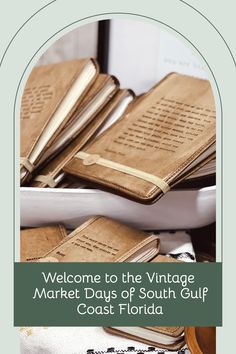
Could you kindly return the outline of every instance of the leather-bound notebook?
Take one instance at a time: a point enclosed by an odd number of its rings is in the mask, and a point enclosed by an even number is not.
[[[21,158],[20,162],[21,170],[21,183],[23,183],[34,169],[44,150],[48,147],[70,119],[87,92],[95,80],[98,74],[98,66],[95,60],[89,59],[83,59],[36,67],[32,71],[27,81],[22,99],[20,121],[21,135],[20,150]]]
[[[44,187],[49,187],[53,188],[57,186],[65,178],[65,174],[62,170],[64,166],[79,150],[83,148],[86,143],[96,134],[103,129],[115,119],[121,115],[133,99],[133,94],[128,90],[119,90],[110,100],[105,106],[93,119],[77,137],[63,150],[54,158],[45,165],[36,175],[30,184],[30,186],[43,188]]]
[[[165,78],[146,94],[141,96],[133,106],[132,110],[125,114],[114,124],[84,149],[78,152],[74,157],[64,168],[66,172],[85,180],[95,185],[142,203],[153,203],[166,193],[169,189],[215,156],[215,125],[216,125],[214,100],[210,84],[208,81],[180,74],[172,73]]]
[[[43,257],[45,253],[52,249],[64,239],[67,235],[66,229],[61,225],[54,225],[52,226],[43,227],[37,228],[33,228],[21,230],[20,235],[20,261],[23,262],[32,261],[36,261]]]
[[[102,216],[97,216],[90,219],[72,232],[57,246],[49,252],[44,255],[44,260],[64,262],[121,262],[125,261],[130,262],[145,262],[150,260],[158,253],[159,247],[159,238],[153,235],[149,235],[141,231],[134,229],[109,218]]]
[[[119,87],[119,83],[117,79],[109,75],[104,74],[100,74],[82,102],[74,114],[71,118],[70,121],[63,129],[54,140],[52,144],[48,147],[37,164],[36,168],[43,164],[47,160],[54,156],[64,148],[78,136],[83,130],[95,117],[110,100],[114,95]]]
[[[184,327],[162,327],[154,326],[150,327],[104,327],[105,331],[112,334],[122,336],[126,338],[142,342],[151,346],[157,347],[170,350],[178,350],[182,348],[185,344],[184,333]]]

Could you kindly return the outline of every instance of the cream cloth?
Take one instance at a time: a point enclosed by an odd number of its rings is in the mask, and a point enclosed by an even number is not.
[[[190,235],[187,232],[183,231],[174,231],[172,232],[160,232],[158,236],[159,236],[160,240],[160,253],[174,256],[176,259],[187,262],[195,262],[195,254],[193,246]]]

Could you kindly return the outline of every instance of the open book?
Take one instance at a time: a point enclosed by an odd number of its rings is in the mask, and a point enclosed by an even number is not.
[[[163,195],[172,187],[200,168],[215,157],[215,126],[216,122],[214,101],[211,87],[208,81],[174,73],[169,75],[147,93],[138,98],[131,108],[120,119],[74,156],[71,161],[66,164],[64,171],[78,177],[82,180],[139,202],[146,203],[153,203]]]

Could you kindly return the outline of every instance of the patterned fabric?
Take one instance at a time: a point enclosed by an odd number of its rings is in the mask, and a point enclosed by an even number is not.
[[[24,327],[20,329],[20,338],[21,354],[86,354],[89,350],[89,354],[103,354],[107,353],[107,348],[109,348],[111,354],[111,349],[114,349],[115,354],[128,352],[138,354],[149,352],[149,354],[160,353],[166,353],[167,351],[160,348],[155,348],[155,351],[148,351],[147,345],[138,342],[114,335],[105,332],[102,327],[49,327],[51,328],[43,327]],[[173,353],[184,354],[180,350],[179,352],[170,352]],[[185,354],[190,354],[186,349]],[[115,351],[115,348],[120,349]]]

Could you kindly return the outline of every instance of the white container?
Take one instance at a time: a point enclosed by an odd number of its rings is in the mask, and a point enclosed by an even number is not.
[[[56,223],[63,223],[67,228],[72,229],[77,227],[91,216],[98,215],[104,215],[121,221],[135,227],[145,230],[178,230],[198,228],[209,224],[215,221],[216,191],[216,186],[198,189],[180,190],[173,190],[169,192],[153,205],[143,205],[109,193],[94,189],[46,189],[23,187],[21,189],[21,226],[25,227],[30,226],[41,226]]]

